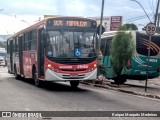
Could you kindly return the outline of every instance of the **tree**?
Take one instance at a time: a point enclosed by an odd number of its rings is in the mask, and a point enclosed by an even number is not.
[[[119,84],[123,83],[127,80],[124,78],[122,78],[121,73],[124,67],[127,66],[127,63],[129,59],[131,59],[132,56],[134,52],[135,48],[134,42],[132,38],[131,32],[122,31],[123,26],[122,28],[121,26],[118,32],[114,38],[113,39],[111,50],[110,53],[111,51],[111,62],[113,69],[114,73],[118,76],[114,79],[117,84]]]
[[[118,29],[125,30],[138,30],[138,27],[134,24],[133,23],[129,24],[127,24],[129,23],[125,24]]]

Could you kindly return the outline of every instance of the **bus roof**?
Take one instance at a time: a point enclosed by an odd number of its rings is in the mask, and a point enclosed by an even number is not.
[[[24,29],[8,37],[8,39],[9,39],[18,35],[24,34],[23,33],[31,30],[37,28],[37,27],[42,28],[44,27],[44,23],[45,25],[47,21],[51,19],[62,18],[67,18],[65,19],[69,18],[78,19],[83,19],[88,20],[95,21],[95,20],[88,18],[81,17],[69,16],[54,16],[56,17],[51,17],[45,18],[42,20]]]

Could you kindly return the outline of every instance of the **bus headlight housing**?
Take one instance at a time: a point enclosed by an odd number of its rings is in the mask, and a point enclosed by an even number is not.
[[[51,64],[46,65],[49,67],[47,68],[51,68],[52,67]]]

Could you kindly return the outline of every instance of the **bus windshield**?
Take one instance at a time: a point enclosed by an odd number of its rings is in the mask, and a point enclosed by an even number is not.
[[[81,58],[94,57],[96,56],[95,47],[95,41],[96,35],[92,32],[80,32],[62,31],[48,31],[48,34],[46,48],[46,55],[49,57],[67,58]]]

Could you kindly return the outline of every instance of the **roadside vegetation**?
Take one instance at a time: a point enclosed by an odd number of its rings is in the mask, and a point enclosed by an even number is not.
[[[134,53],[135,47],[135,46],[132,36],[131,32],[128,31],[134,30],[131,24],[131,27],[128,27],[128,25],[124,25],[119,27],[118,32],[114,38],[113,37],[112,45],[110,53],[111,53],[111,62],[113,70],[117,77],[116,77],[114,81],[115,81],[116,84],[120,84],[125,82],[126,79],[122,77],[125,77],[121,75],[123,69],[126,68],[128,61],[130,60]]]

